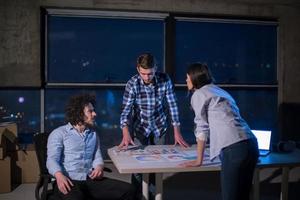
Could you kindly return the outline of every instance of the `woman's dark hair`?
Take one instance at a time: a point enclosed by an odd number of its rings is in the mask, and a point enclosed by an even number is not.
[[[94,94],[79,94],[81,95],[72,96],[66,106],[65,111],[66,118],[67,122],[69,122],[73,125],[74,125],[85,122],[84,121],[84,111],[83,113],[85,106],[86,106],[90,103],[95,107],[96,102],[96,98]]]
[[[188,66],[187,74],[188,74],[190,78],[194,88],[197,89],[198,89],[205,85],[209,84],[213,82],[213,79],[209,70],[207,66],[207,65],[199,63],[194,63]]]

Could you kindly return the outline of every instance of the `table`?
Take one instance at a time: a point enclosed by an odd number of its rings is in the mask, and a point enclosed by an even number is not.
[[[254,192],[253,190],[254,195],[254,199],[257,200],[259,199],[259,171],[260,169],[269,168],[281,168],[282,170],[281,185],[281,195],[280,199],[283,200],[288,200],[288,190],[289,174],[290,168],[296,167],[300,166],[300,150],[296,148],[293,152],[287,153],[280,153],[272,152],[268,155],[267,156],[259,157],[259,161],[255,170],[254,175]]]
[[[191,167],[187,168],[179,166],[179,163],[183,162],[183,159],[192,159],[196,151],[196,146],[186,149],[184,149],[178,146],[168,145],[151,145],[146,147],[143,149],[137,149],[125,151],[120,151],[115,147],[108,149],[108,154],[119,172],[120,173],[143,173],[143,181],[142,185],[143,191],[143,200],[149,200],[149,195],[148,191],[149,187],[149,173],[155,173],[155,181],[156,191],[155,200],[162,200],[163,192],[163,173],[182,172],[211,171],[220,171],[220,161],[217,160],[213,162],[206,158],[204,159],[203,166],[199,167]],[[271,168],[273,167],[282,168],[281,200],[287,200],[288,196],[288,182],[289,170],[291,167],[300,166],[300,150],[297,150],[289,154],[271,153],[265,157],[261,157],[254,174],[254,199],[259,200],[259,170],[265,168]]]
[[[163,190],[163,173],[181,172],[202,171],[215,171],[220,170],[220,161],[212,162],[211,163],[208,159],[204,159],[204,163],[202,167],[193,167],[187,168],[179,166],[179,163],[183,162],[182,160],[176,161],[171,161],[163,156],[167,155],[176,156],[176,152],[172,154],[171,152],[177,151],[177,153],[187,153],[193,151],[196,157],[196,146],[192,146],[192,147],[188,149],[184,149],[178,146],[170,145],[151,145],[145,147],[144,150],[150,152],[150,156],[161,156],[162,158],[158,160],[154,161],[138,161],[138,156],[142,154],[130,155],[130,150],[125,152],[119,152],[117,147],[112,148],[108,150],[108,154],[119,172],[120,173],[143,173],[143,181],[142,185],[143,191],[143,199],[148,200],[149,198],[148,190],[149,184],[149,173],[155,173],[155,182],[156,191],[155,200],[162,200]],[[167,153],[163,153],[162,150],[166,150],[170,152]],[[143,158],[148,158],[146,157],[140,157]]]

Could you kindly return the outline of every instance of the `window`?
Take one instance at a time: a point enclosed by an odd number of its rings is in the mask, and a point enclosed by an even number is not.
[[[178,18],[176,22],[176,27],[175,32],[176,36],[175,41],[175,61],[176,59],[175,79],[176,83],[185,83],[185,79],[186,67],[193,62],[197,62],[206,63],[210,68],[217,84],[277,84],[277,24],[273,22],[241,21],[231,20],[185,19]]]
[[[65,124],[64,108],[66,103],[70,96],[84,92],[91,92],[96,94],[97,100],[97,104],[96,109],[98,116],[96,120],[99,132],[104,158],[108,158],[105,150],[121,143],[122,135],[119,123],[120,117],[122,98],[126,82],[136,73],[136,59],[141,53],[150,52],[156,57],[159,71],[163,71],[164,69],[165,14],[157,13],[140,13],[75,10],[47,9],[45,17],[46,24],[45,35],[45,39],[46,43],[45,48],[45,64],[46,68],[45,73],[46,86],[45,91],[45,131],[50,132],[58,126]]]
[[[7,90],[0,90],[0,122],[16,122],[18,130],[19,143],[24,144],[28,144],[32,143],[32,138],[33,134],[39,132],[40,130],[40,93],[39,89],[11,89]]]
[[[50,10],[50,14],[47,17],[47,77],[47,84],[64,83],[95,83],[125,83],[131,76],[135,74],[136,60],[137,56],[144,52],[152,52],[156,57],[161,71],[164,64],[164,21],[160,15],[150,15],[150,17],[138,16],[132,16],[128,14],[121,18],[117,16],[106,16],[109,12],[95,12],[92,14],[89,12],[84,12],[77,15],[72,15],[65,13],[61,13]]]
[[[175,67],[173,71],[177,93],[181,121],[183,125],[181,127],[186,139],[191,143],[195,143],[193,132],[193,122],[194,114],[189,105],[190,98],[187,97],[186,89],[182,90],[185,86],[186,72],[187,66],[195,62],[199,62],[207,64],[211,70],[215,83],[222,87],[232,95],[236,102],[240,110],[241,115],[247,122],[252,129],[261,129],[272,130],[276,129],[277,115],[277,23],[269,21],[236,20],[180,17],[175,17],[174,21],[175,39],[175,54],[174,59]]]

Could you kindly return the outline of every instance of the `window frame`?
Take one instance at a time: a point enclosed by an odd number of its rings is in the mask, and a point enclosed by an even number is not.
[[[122,87],[126,85],[126,82],[104,83],[73,83],[63,82],[65,83],[57,82],[49,82],[48,79],[48,34],[48,23],[47,23],[49,16],[72,17],[82,17],[106,19],[127,19],[132,20],[130,19],[149,20],[158,20],[163,21],[164,25],[164,31],[163,40],[165,40],[166,30],[166,24],[165,20],[169,13],[159,12],[141,12],[125,11],[103,10],[95,10],[73,9],[46,8],[42,8],[42,19],[44,27],[42,30],[43,42],[42,46],[43,52],[42,58],[43,74],[43,84],[46,87],[109,87],[107,86],[116,87]],[[165,58],[166,50],[166,44],[164,41],[162,67],[163,72],[167,71],[166,70],[165,64],[166,62]]]

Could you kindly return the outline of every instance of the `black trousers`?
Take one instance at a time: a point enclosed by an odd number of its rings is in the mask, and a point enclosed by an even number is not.
[[[120,200],[135,200],[136,192],[134,186],[128,183],[112,179],[107,178],[103,178],[99,180],[88,179],[84,181],[80,181],[72,180],[73,185],[74,185],[69,193],[65,195],[58,190],[56,185],[55,191],[58,193],[57,196],[64,200]]]

